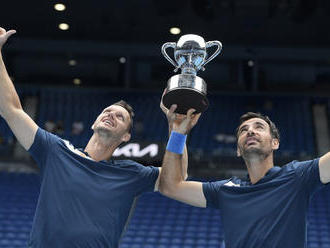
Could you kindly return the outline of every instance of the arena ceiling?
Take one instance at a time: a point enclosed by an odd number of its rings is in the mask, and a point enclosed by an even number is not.
[[[275,46],[319,46],[330,47],[330,35],[326,28],[330,20],[330,4],[328,0],[203,0],[169,0],[165,1],[155,0],[104,0],[92,1],[88,0],[72,1],[58,1],[66,6],[66,10],[61,12],[54,10],[54,4],[58,2],[41,0],[27,1],[10,0],[1,4],[0,26],[17,29],[21,38],[60,40],[87,40],[146,43],[160,43],[178,38],[169,33],[170,27],[176,26],[182,30],[182,34],[189,33],[194,33],[202,35],[207,39],[218,39],[227,44],[261,44]],[[58,25],[63,22],[70,25],[69,30],[63,31],[58,29]]]

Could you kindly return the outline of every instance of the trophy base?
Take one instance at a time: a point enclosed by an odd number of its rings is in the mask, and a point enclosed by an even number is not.
[[[204,111],[208,108],[209,104],[209,102],[205,95],[198,91],[190,88],[178,88],[168,91],[163,97],[163,103],[165,107],[169,109],[171,105],[176,104],[177,106],[177,110],[176,108],[175,113],[182,114],[186,114],[187,112],[190,108],[193,108],[197,111],[194,113],[199,113]]]

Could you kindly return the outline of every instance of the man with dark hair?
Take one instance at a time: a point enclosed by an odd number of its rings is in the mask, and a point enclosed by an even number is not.
[[[279,148],[279,133],[274,123],[266,116],[251,112],[242,116],[237,131],[237,155],[242,157],[246,165],[248,172],[247,178],[241,179],[234,177],[226,180],[211,182],[184,181],[179,169],[182,158],[182,148],[185,143],[185,137],[197,122],[200,116],[193,114],[194,110],[190,109],[181,124],[173,128],[164,157],[159,187],[160,193],[177,200],[198,207],[211,207],[219,209],[223,224],[226,248],[283,248],[306,247],[306,230],[307,214],[310,200],[313,193],[330,183],[330,152],[319,158],[303,162],[293,161],[281,167],[274,166],[273,159],[273,152]],[[169,126],[171,126],[176,106],[172,105],[168,113]]]
[[[120,143],[130,141],[134,113],[132,107],[124,101],[120,101],[105,108],[96,119],[92,126],[93,134],[85,148],[80,150],[73,147],[69,142],[38,127],[36,123],[24,112],[14,86],[9,77],[2,59],[1,50],[7,39],[16,32],[13,30],[7,31],[0,27],[0,114],[6,121],[20,143],[32,156],[40,167],[41,187],[28,247],[33,248],[117,248],[135,198],[145,192],[158,190],[159,173],[160,168],[150,166],[146,167],[130,160],[124,160],[116,161],[111,159],[113,153]],[[186,175],[187,161],[187,154],[185,149],[181,175]],[[161,106],[165,114],[168,110]]]
[[[271,134],[273,138],[276,138],[279,142],[280,140],[280,134],[275,124],[270,120],[268,116],[264,115],[260,114],[262,113],[247,112],[247,113],[241,116],[239,120],[239,126],[236,130],[236,136],[238,139],[239,133],[239,128],[242,123],[250,119],[255,118],[259,118],[263,120],[269,125]]]

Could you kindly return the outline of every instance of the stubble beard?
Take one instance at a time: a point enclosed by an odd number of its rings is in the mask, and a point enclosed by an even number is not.
[[[118,139],[118,137],[110,130],[106,128],[102,127],[98,127],[93,131],[98,134],[101,139],[107,140],[111,140]]]
[[[261,148],[257,147],[254,147],[250,148],[246,148],[248,149],[240,148],[240,150],[242,157],[245,161],[258,160],[260,161],[266,159],[271,153],[271,151],[264,150]]]

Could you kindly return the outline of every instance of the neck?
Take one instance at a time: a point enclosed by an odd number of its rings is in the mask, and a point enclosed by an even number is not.
[[[92,136],[87,145],[85,148],[85,150],[92,159],[96,161],[109,160],[111,157],[116,148],[118,147],[120,143],[119,143],[113,139],[104,137],[98,133],[94,132],[93,136]]]
[[[253,184],[257,183],[260,179],[264,177],[267,172],[273,167],[274,167],[273,160],[273,155],[272,153],[265,156],[267,157],[261,156],[252,156],[249,158],[244,158],[247,168],[252,185]]]

